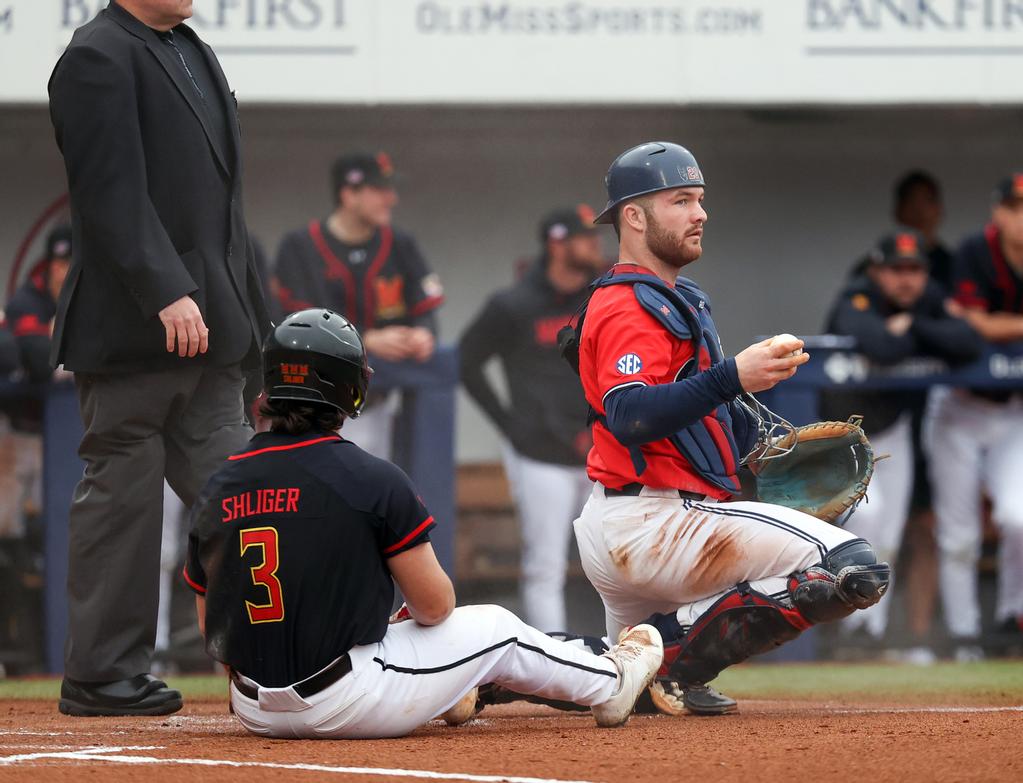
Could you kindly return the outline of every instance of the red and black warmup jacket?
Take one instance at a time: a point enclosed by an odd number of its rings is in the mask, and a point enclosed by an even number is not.
[[[20,362],[28,380],[35,382],[44,382],[52,376],[52,369],[49,362],[51,342],[51,324],[56,312],[56,303],[51,297],[47,287],[47,263],[41,260],[32,270],[27,280],[18,288],[5,309],[7,326],[13,334],[17,344]]]
[[[328,229],[325,221],[312,221],[306,227],[289,232],[283,239],[278,250],[271,284],[281,315],[312,307],[324,307],[344,315],[361,330],[395,325],[427,327],[436,332],[434,312],[444,301],[443,291],[437,275],[433,273],[412,237],[390,227],[382,227],[365,245],[347,245],[335,237]]]
[[[1002,312],[1023,315],[1023,276],[1009,264],[1002,249],[1001,238],[997,229],[992,223],[983,230],[966,238],[960,246],[955,262],[954,273],[954,296],[959,303],[966,307],[979,308],[989,313]],[[974,394],[994,402],[1003,402],[1020,393],[1009,390],[971,389]]]

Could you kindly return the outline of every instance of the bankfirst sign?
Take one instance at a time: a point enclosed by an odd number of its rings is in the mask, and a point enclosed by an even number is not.
[[[1023,104],[1023,0],[460,0],[195,0],[191,25],[214,47],[241,101],[283,103],[627,103],[761,105],[784,104]],[[38,103],[46,101],[46,82],[54,63],[73,32],[107,5],[103,0],[0,0],[0,103]]]

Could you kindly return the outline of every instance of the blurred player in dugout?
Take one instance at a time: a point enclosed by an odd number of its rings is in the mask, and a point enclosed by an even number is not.
[[[586,456],[592,443],[587,422],[587,407],[579,380],[562,358],[557,343],[557,331],[568,323],[586,298],[588,284],[606,268],[591,207],[559,209],[545,217],[540,224],[541,255],[517,283],[492,295],[469,325],[460,342],[461,377],[466,389],[504,438],[502,456],[520,520],[522,536],[521,595],[527,623],[549,631],[565,631],[564,583],[572,525],[592,487],[584,469]],[[504,404],[484,373],[484,365],[492,358],[499,358],[508,390],[508,402]]]
[[[42,637],[36,583],[40,576],[43,529],[31,522],[42,507],[42,400],[36,392],[30,391],[23,396],[7,397],[0,406],[0,593],[6,598],[0,606],[0,649],[26,656],[28,671],[41,657]],[[17,369],[21,378],[32,384],[47,383],[55,373],[49,362],[50,344],[57,299],[71,262],[71,228],[60,224],[47,235],[43,254],[14,293],[0,317],[0,343],[6,343],[11,354],[0,356],[0,378]]]
[[[943,194],[939,183],[930,173],[915,168],[904,174],[894,183],[892,216],[898,228],[918,232],[922,240],[922,254],[926,256],[930,277],[946,291],[951,291],[953,256],[941,239],[939,233],[944,217]],[[869,252],[858,260],[852,271],[852,277],[865,275],[873,262],[873,252]]]
[[[359,330],[371,360],[426,362],[434,353],[437,330],[435,311],[444,302],[443,288],[411,236],[392,227],[392,212],[398,202],[394,168],[389,157],[383,152],[377,154],[349,153],[335,160],[330,174],[334,209],[325,219],[316,219],[284,236],[278,251],[271,286],[283,314],[314,307],[328,308],[345,315]],[[401,402],[397,391],[372,394],[360,418],[349,423],[345,434],[367,451],[386,460],[391,456],[394,419]]]
[[[28,277],[16,291],[6,307],[6,319],[17,342],[20,361],[26,380],[33,382],[44,382],[49,380],[54,372],[49,362],[52,329],[57,307],[57,299],[71,263],[71,228],[65,224],[54,228],[47,237],[44,256],[30,271]]]
[[[992,518],[1000,533],[997,601],[994,620],[1005,630],[1023,631],[1023,407],[1023,391],[956,388],[931,395],[925,431],[935,504],[940,565],[940,589],[947,627],[958,643],[956,654],[961,661],[983,656],[977,642],[981,630],[977,578],[982,535],[981,491],[985,489],[992,503]],[[967,237],[959,248],[953,273],[955,300],[963,317],[991,344],[1023,341],[1023,170],[1002,179],[995,188],[990,222],[983,230]]]
[[[926,236],[914,231],[901,230],[883,237],[869,255],[869,263],[863,272],[851,280],[834,305],[825,328],[828,332],[855,337],[858,351],[877,364],[890,365],[917,356],[936,357],[952,363],[973,360],[983,351],[983,341],[970,325],[959,316],[959,308],[947,300],[943,287],[929,276]],[[915,466],[912,427],[913,412],[923,407],[927,390],[871,391],[829,391],[821,395],[822,418],[842,420],[853,414],[864,414],[863,424],[876,453],[892,455],[876,466],[866,503],[860,504],[845,528],[874,544],[880,560],[895,562],[909,511],[913,487]],[[881,640],[886,630],[891,597],[887,597],[875,605],[843,620],[846,632],[863,628],[871,640]]]

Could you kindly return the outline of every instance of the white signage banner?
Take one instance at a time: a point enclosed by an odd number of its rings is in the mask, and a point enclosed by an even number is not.
[[[772,104],[1023,103],[1023,0],[195,0],[191,24],[214,47],[241,101],[283,103],[623,103],[768,105]],[[106,0],[0,0],[0,103],[38,103],[46,101],[46,82],[54,63],[74,31],[107,5]]]

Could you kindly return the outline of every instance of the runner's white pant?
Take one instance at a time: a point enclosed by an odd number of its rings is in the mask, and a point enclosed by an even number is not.
[[[688,627],[726,592],[745,581],[755,590],[775,598],[787,594],[787,576],[819,563],[830,549],[857,536],[799,511],[760,502],[700,502],[679,498],[676,491],[644,488],[640,496],[605,497],[603,485],[597,484],[574,527],[584,570],[605,604],[608,638],[615,640],[622,628],[641,622],[652,614],[676,611],[681,626]]]
[[[332,685],[305,700],[291,688],[260,689],[258,701],[243,696],[232,683],[231,700],[236,715],[247,730],[260,735],[288,738],[377,738],[402,736],[447,710],[474,687],[487,683],[502,685],[519,692],[591,706],[605,702],[617,689],[618,673],[611,659],[554,639],[529,626],[507,610],[496,606],[468,606],[455,609],[451,616],[438,626],[421,626],[412,621],[392,624],[381,643],[356,647],[350,651],[353,671]]]
[[[391,460],[393,450],[392,445],[395,419],[401,407],[401,393],[395,390],[386,393],[383,399],[376,400],[370,408],[364,409],[358,418],[345,420],[341,430],[342,437],[355,443],[365,451],[381,459]]]
[[[584,468],[543,462],[523,456],[505,444],[502,451],[506,470],[520,522],[522,547],[520,592],[525,620],[535,627],[553,632],[567,630],[564,589],[572,525],[593,487]]]
[[[954,636],[971,637],[979,635],[981,628],[978,593],[977,571],[982,539],[981,490],[985,487],[993,505],[992,516],[1000,531],[997,621],[1023,616],[1023,402],[992,403],[960,390],[943,390],[929,399],[925,433],[929,459],[939,555],[941,594],[947,628]]]
[[[870,542],[879,561],[895,564],[909,512],[913,486],[914,458],[912,435],[912,415],[904,412],[889,428],[869,437],[875,455],[887,454],[891,456],[876,464],[865,500],[859,504],[845,526],[846,530]],[[894,580],[891,580],[885,594],[878,603],[862,611],[855,612],[843,621],[844,629],[849,630],[864,627],[871,636],[878,638],[884,634],[887,625]]]

